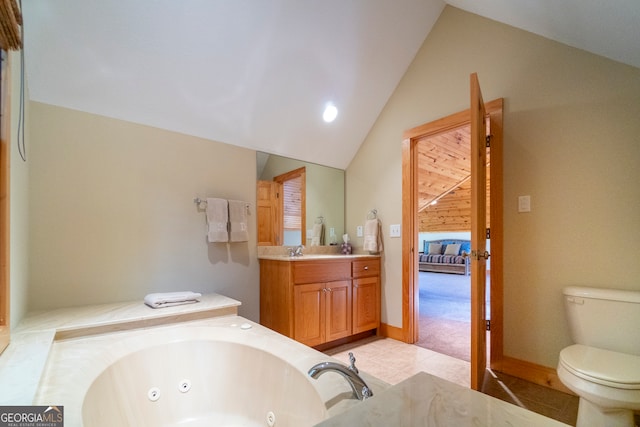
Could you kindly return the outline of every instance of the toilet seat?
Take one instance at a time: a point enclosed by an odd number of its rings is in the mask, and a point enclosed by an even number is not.
[[[582,345],[576,344],[565,348],[560,353],[560,362],[565,369],[574,375],[590,382],[621,389],[640,390],[640,356],[625,354]]]

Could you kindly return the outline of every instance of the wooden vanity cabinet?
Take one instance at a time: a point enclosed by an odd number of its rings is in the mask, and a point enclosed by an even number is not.
[[[361,332],[379,328],[380,310],[380,260],[376,257],[358,259],[337,257],[333,259],[284,261],[264,259],[260,259],[260,320],[261,324],[309,346],[316,346],[348,337]]]

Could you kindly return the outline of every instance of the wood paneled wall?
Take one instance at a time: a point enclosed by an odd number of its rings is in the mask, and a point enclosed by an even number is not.
[[[437,204],[428,206],[418,214],[420,232],[466,232],[471,230],[471,182],[467,181],[453,191],[441,198]],[[487,218],[487,227],[489,227],[490,221],[490,195],[489,172],[487,169],[487,208],[486,212]]]

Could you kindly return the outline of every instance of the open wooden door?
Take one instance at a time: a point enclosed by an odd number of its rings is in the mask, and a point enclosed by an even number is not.
[[[470,75],[471,91],[471,177],[471,283],[471,389],[480,390],[486,368],[486,317],[485,300],[486,278],[486,262],[489,254],[486,250],[486,165],[487,161],[486,136],[486,117],[485,108],[476,72]]]
[[[274,181],[258,181],[257,184],[257,246],[276,246],[281,244],[281,232],[279,200],[280,189],[281,185]]]

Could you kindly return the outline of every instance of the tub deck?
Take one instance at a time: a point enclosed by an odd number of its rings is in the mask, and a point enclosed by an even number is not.
[[[68,338],[72,336],[87,335],[177,322],[203,318],[235,314],[241,303],[231,298],[216,294],[206,294],[198,303],[155,309],[151,308],[138,301],[77,307],[38,312],[27,315],[23,320],[12,332],[10,345],[0,356],[0,405],[30,405],[33,400],[52,345],[55,339]]]
[[[494,426],[545,427],[567,427],[568,425],[518,406],[506,402],[426,373],[421,372],[391,387],[359,405],[320,423],[315,427],[338,427],[364,425],[371,427],[410,426]]]

